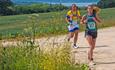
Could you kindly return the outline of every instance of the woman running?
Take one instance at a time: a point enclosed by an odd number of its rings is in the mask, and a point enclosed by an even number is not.
[[[101,22],[101,20],[98,16],[99,7],[98,9],[98,7],[96,8],[95,6],[91,5],[90,4],[87,8],[87,14],[83,16],[81,20],[82,24],[85,24],[86,25],[85,36],[87,41],[88,41],[90,48],[88,52],[88,55],[89,65],[95,65],[95,63],[93,61],[93,52],[95,47],[97,35],[97,24]],[[94,8],[95,8],[95,9],[94,10]],[[96,9],[97,9],[97,10],[96,11]]]
[[[68,28],[69,32],[68,41],[72,38],[74,37],[74,41],[73,46],[74,48],[78,48],[78,45],[76,45],[78,37],[79,28],[78,19],[82,17],[80,15],[80,11],[79,11],[77,6],[76,5],[76,4],[72,4],[71,8],[67,13],[66,17],[66,21],[69,25]]]

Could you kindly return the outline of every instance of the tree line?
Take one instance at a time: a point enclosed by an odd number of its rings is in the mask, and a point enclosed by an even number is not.
[[[110,8],[115,7],[115,0],[100,0],[97,4],[99,7],[104,8]]]
[[[37,4],[23,5],[18,5],[12,4],[14,3],[10,0],[0,0],[0,15],[10,15],[23,14],[27,14],[38,13],[42,13],[56,11],[60,11],[68,9],[69,8],[65,6],[60,4],[43,4],[39,3]]]
[[[14,3],[10,0],[0,0],[0,15],[12,15],[21,14],[25,14],[40,13],[49,12],[56,11],[60,11],[68,9],[69,8],[65,6],[60,4],[38,4],[24,5],[18,5],[12,4]],[[99,7],[104,8],[108,8],[115,7],[115,0],[100,0],[97,4]]]

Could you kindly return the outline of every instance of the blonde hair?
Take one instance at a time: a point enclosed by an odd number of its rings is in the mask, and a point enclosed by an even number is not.
[[[89,8],[90,6],[93,10],[94,15],[95,14],[99,14],[101,9],[98,7],[94,5],[88,5]]]
[[[95,14],[99,14],[101,10],[99,7],[95,6],[93,6],[93,10],[97,13]]]

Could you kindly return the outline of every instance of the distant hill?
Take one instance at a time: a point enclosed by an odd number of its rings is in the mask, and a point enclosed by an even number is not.
[[[16,4],[22,4],[26,3],[24,4],[29,3],[40,3],[38,2],[45,3],[61,3],[59,2],[64,3],[74,3],[72,2],[77,3],[92,3],[100,1],[101,0],[10,0],[12,1]]]

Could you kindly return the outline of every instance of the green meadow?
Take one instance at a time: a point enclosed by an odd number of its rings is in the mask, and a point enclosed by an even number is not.
[[[35,20],[36,22],[35,21],[36,33],[36,37],[42,37],[54,35],[66,34],[68,32],[67,27],[68,24],[65,22],[65,18],[67,10],[58,12],[40,13],[36,14],[38,15],[37,19],[32,19],[29,17],[33,15],[31,14],[18,15],[8,16],[0,16],[0,38],[12,37],[14,38],[18,36],[18,34],[23,34],[24,30],[29,27],[32,27],[32,23],[33,25],[32,21]],[[107,9],[102,9],[100,15],[103,21],[102,22],[99,26],[99,28],[114,26],[115,26],[115,18],[114,14],[115,12],[115,8],[109,8]],[[86,13],[86,10],[81,10],[81,13],[82,15]],[[81,31],[83,31],[85,27],[81,25],[80,30]]]

